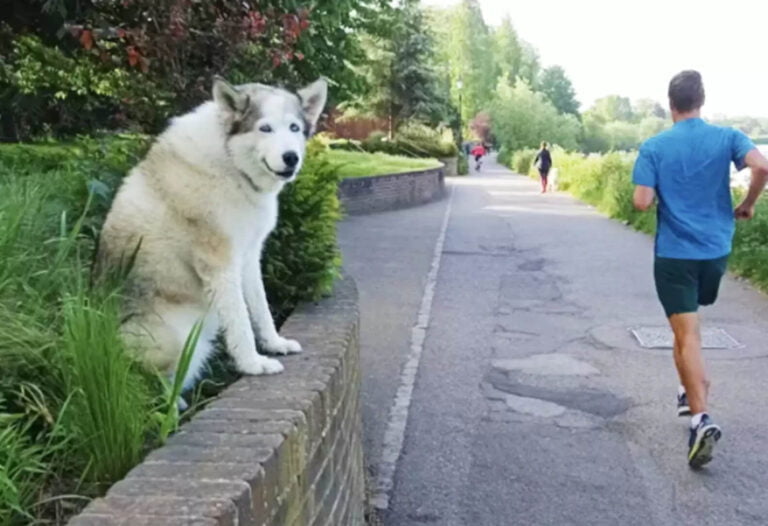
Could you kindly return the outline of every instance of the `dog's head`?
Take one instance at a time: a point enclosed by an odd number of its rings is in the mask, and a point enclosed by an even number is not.
[[[301,167],[304,158],[306,141],[313,132],[326,101],[327,93],[327,82],[322,78],[294,93],[279,88],[258,84],[231,85],[221,78],[216,78],[213,87],[213,97],[218,109],[226,137],[226,148],[234,164],[249,180],[253,186],[264,189],[278,187],[293,180]]]

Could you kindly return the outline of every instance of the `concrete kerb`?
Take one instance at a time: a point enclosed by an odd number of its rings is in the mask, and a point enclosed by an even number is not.
[[[162,447],[150,453],[146,459],[109,490],[106,496],[95,500],[68,524],[75,526],[160,524],[249,525],[285,526],[310,524],[362,526],[365,500],[361,418],[358,400],[360,392],[359,353],[359,319],[357,291],[353,280],[345,275],[336,285],[333,297],[300,306],[284,325],[281,331],[304,344],[304,353],[282,358],[287,371],[275,376],[242,378],[223,392],[219,399],[200,412]],[[326,473],[321,478],[319,467]]]

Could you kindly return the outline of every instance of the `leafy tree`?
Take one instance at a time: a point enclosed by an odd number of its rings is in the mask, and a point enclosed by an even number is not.
[[[575,91],[571,82],[566,75],[564,69],[559,66],[552,66],[542,71],[539,78],[538,85],[539,90],[545,94],[559,112],[569,114],[578,115],[579,104],[575,98]]]
[[[574,115],[561,115],[548,99],[542,94],[534,91],[526,81],[520,79],[512,86],[507,78],[501,77],[498,83],[495,95],[490,105],[490,113],[492,121],[492,133],[501,146],[509,151],[535,147],[543,140],[557,144],[567,149],[577,148],[581,125]]]
[[[634,104],[634,113],[638,118],[653,117],[663,119],[667,118],[667,111],[663,108],[661,104],[651,99],[639,99]]]
[[[402,122],[414,119],[435,125],[452,120],[453,113],[450,105],[447,85],[436,65],[434,36],[427,27],[418,1],[408,0],[398,9],[389,10],[382,19],[386,32],[379,35],[366,34],[361,41],[367,57],[367,65],[359,70],[364,72],[368,87],[365,93],[346,104],[350,114],[359,114],[386,118],[389,123],[390,137]]]
[[[518,76],[527,81],[530,85],[535,87],[541,67],[540,61],[537,50],[529,43],[525,41],[522,41],[522,54],[520,70]]]
[[[449,104],[447,95],[443,90],[435,64],[435,39],[426,24],[424,15],[417,1],[409,0],[403,6],[393,40],[394,51],[392,66],[393,100],[393,112],[399,120],[418,119],[434,124],[447,120]]]
[[[670,126],[671,122],[666,118],[662,118],[654,116],[647,116],[638,123],[638,135],[641,142],[659,133]]]
[[[483,19],[478,0],[463,0],[456,7],[447,11],[433,13],[431,18],[434,30],[438,38],[441,62],[447,64],[452,100],[457,106],[460,93],[462,101],[461,108],[462,122],[466,123],[487,105],[492,96],[498,75],[493,53],[491,35]],[[461,89],[456,85],[461,82]]]
[[[606,123],[613,121],[624,121],[628,122],[633,120],[634,115],[629,98],[616,95],[611,95],[598,99],[594,104],[587,112],[599,122]]]
[[[520,76],[523,62],[523,50],[521,41],[515,29],[509,16],[505,16],[499,26],[492,31],[494,59],[501,76],[506,76],[514,82]],[[528,78],[529,83],[534,79]]]
[[[40,132],[41,124],[48,124],[59,132],[63,114],[74,116],[75,121],[63,128],[64,132],[92,129],[91,122],[107,113],[102,125],[135,123],[146,129],[153,130],[163,125],[168,115],[186,110],[209,97],[211,78],[217,73],[239,81],[255,81],[296,85],[323,74],[331,79],[334,97],[346,97],[364,88],[364,80],[355,67],[365,61],[357,36],[361,31],[375,27],[375,19],[388,5],[387,0],[339,0],[335,2],[270,0],[221,0],[206,2],[191,0],[131,0],[115,1],[51,0],[4,0],[10,7],[0,37],[0,66],[7,72],[0,77],[0,112],[5,130],[18,135]],[[50,77],[34,85],[22,86],[16,75],[10,74],[26,63],[28,57],[19,55],[19,38],[38,37],[36,58],[42,70],[56,70],[57,62],[39,62],[59,53],[100,74],[116,70],[126,72],[137,96],[114,93],[93,99],[95,116],[81,111],[83,106],[69,90],[66,79]],[[40,107],[40,113],[31,116],[20,108]],[[141,95],[150,92],[151,105]],[[74,110],[67,106],[75,101]]]
[[[615,120],[604,125],[604,130],[608,144],[608,149],[612,151],[628,151],[637,148],[641,140],[639,134],[638,126],[632,123],[625,121]]]

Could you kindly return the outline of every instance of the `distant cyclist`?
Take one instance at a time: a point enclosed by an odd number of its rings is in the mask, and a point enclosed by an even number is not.
[[[474,155],[476,166],[475,164],[476,171],[479,171],[481,167],[481,163],[482,157],[486,155],[487,151],[482,143],[478,143],[470,152],[473,157]]]

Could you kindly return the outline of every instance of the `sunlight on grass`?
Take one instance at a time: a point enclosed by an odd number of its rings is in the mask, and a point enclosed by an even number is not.
[[[440,163],[435,159],[412,158],[381,153],[369,153],[340,150],[330,150],[327,154],[327,159],[336,166],[337,171],[341,177],[345,178],[404,173],[439,167]]]

